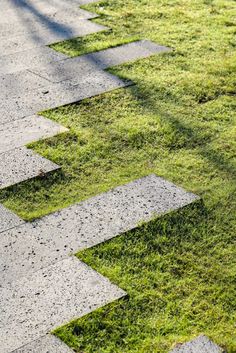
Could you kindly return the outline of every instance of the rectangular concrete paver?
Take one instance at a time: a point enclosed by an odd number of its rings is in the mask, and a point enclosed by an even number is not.
[[[81,20],[94,18],[98,16],[82,10],[74,11],[66,11],[56,11],[52,16],[46,16],[39,13],[35,16],[25,16],[25,12],[20,12],[15,20],[11,17],[9,18],[14,21],[7,23],[0,23],[0,39],[13,38],[17,35],[27,35],[31,33],[37,32],[37,36],[41,36],[41,33],[58,33],[68,31],[77,30],[77,22]]]
[[[38,140],[54,136],[58,134],[69,130],[57,123],[43,117],[34,115],[2,125],[0,125],[0,153],[17,148]]]
[[[59,53],[52,49],[48,47],[36,47],[36,48],[19,52],[13,54],[1,56],[4,53],[0,53],[0,75],[5,75],[9,73],[13,73],[19,71],[29,68],[35,67],[39,67],[41,69],[45,69],[54,64],[54,62],[68,58],[67,56],[61,53]]]
[[[0,204],[0,233],[1,233],[7,230],[18,226],[24,223],[24,221],[15,214],[9,210],[4,207],[4,206]]]
[[[70,9],[75,9],[80,11],[79,6],[91,2],[95,2],[95,0],[84,0],[79,1],[75,0],[61,0],[47,0],[49,1],[41,0],[30,1],[24,0],[1,0],[1,13],[10,17],[10,13],[6,14],[7,11],[12,12],[12,14],[18,14],[23,11],[27,14],[34,16],[42,14],[43,15],[47,15],[55,13],[57,11],[66,11]],[[4,18],[0,18],[0,24],[2,19],[4,20]]]
[[[59,339],[56,337],[50,334],[47,335],[42,337],[18,349],[13,351],[12,353],[73,353],[73,351],[65,344]]]
[[[76,85],[72,85],[67,82],[56,83],[45,89],[41,88],[32,92],[24,92],[24,94],[9,98],[0,102],[0,124],[7,123],[28,116],[33,115],[37,112],[48,109],[80,101],[81,100],[87,98],[118,88],[130,85],[130,82],[124,82],[117,77],[101,70],[81,78],[81,81]]]
[[[0,239],[0,271],[1,273],[0,284],[8,282],[49,265],[64,258],[70,254],[95,245],[105,241],[134,228],[141,222],[150,220],[155,216],[178,209],[195,201],[198,197],[155,175],[151,175],[146,177],[122,186],[103,194],[94,197],[85,201],[52,214],[32,223],[28,223],[16,229],[7,231]]]
[[[99,67],[104,69],[110,67],[141,59],[149,57],[152,55],[164,52],[168,52],[172,50],[167,47],[159,45],[153,42],[146,40],[141,40],[139,41],[133,42],[113,48],[111,48],[93,53],[87,55],[87,59],[95,62]]]
[[[3,189],[21,182],[38,176],[42,176],[47,173],[59,169],[60,167],[54,163],[44,158],[30,150],[24,147],[20,148],[17,148],[0,154],[0,189]]]
[[[122,64],[139,59],[145,58],[158,53],[170,51],[170,48],[158,45],[149,41],[137,41],[131,43],[89,54],[88,54],[73,58],[69,58],[56,63],[52,66],[48,66],[45,70],[34,68],[30,70],[52,82],[60,82],[64,80],[72,80],[74,83],[80,80],[81,76],[85,75],[89,72],[108,68],[113,66]]]
[[[51,44],[76,37],[80,37],[85,36],[89,34],[96,33],[100,31],[107,30],[107,27],[97,24],[87,20],[81,20],[71,24],[67,27],[61,27],[61,30],[51,31],[49,28],[40,30],[40,32],[34,31],[28,34],[20,35],[6,39],[3,38],[0,42],[0,51],[3,55],[7,55],[19,52],[33,48],[47,45]]]
[[[43,269],[30,276],[20,279],[11,284],[0,289],[0,310],[1,314],[0,327],[0,353],[9,353],[18,348],[44,335],[57,327],[66,323],[73,319],[83,316],[100,307],[125,295],[125,292],[114,285],[112,285],[110,281],[99,274],[74,257],[70,257],[51,266]]]
[[[33,91],[38,91],[36,90],[44,91],[50,87],[51,83],[47,80],[31,72],[27,71],[20,71],[12,74],[0,75],[0,98],[5,101],[14,100],[18,97],[24,96],[26,94],[33,94]]]

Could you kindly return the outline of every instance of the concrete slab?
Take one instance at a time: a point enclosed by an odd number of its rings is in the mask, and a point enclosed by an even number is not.
[[[59,6],[52,3],[48,3],[44,2],[44,4],[41,3],[41,8],[39,8],[37,4],[39,2],[35,2],[25,7],[19,7],[12,9],[12,8],[2,12],[5,15],[0,18],[0,33],[5,32],[9,30],[16,33],[18,29],[26,28],[29,32],[29,26],[40,25],[41,27],[44,25],[50,26],[53,22],[60,23],[64,23],[73,20],[76,16],[77,20],[86,19],[92,19],[98,17],[98,15],[82,9],[78,7],[74,6],[68,6],[64,1],[62,6]],[[15,25],[15,31],[12,26],[12,25]]]
[[[2,233],[5,235],[0,238],[0,271],[1,273],[0,284],[10,282],[25,275],[36,271],[66,257],[70,254],[95,245],[105,241],[134,228],[141,222],[146,222],[150,220],[155,216],[183,207],[195,201],[198,197],[155,175],[150,176],[140,179],[62,210],[52,214],[32,223],[28,223],[18,228]]]
[[[1,314],[0,329],[0,353],[9,353],[18,348],[44,335],[57,327],[66,323],[73,319],[81,317],[98,308],[108,303],[124,296],[125,292],[114,285],[112,285],[110,281],[99,274],[74,257],[70,257],[51,266],[43,269],[32,275],[16,281],[10,285],[0,289],[0,310]]]
[[[43,139],[54,136],[63,132],[68,131],[68,129],[53,121],[40,116],[34,115],[35,116],[30,116],[23,119],[17,120],[7,124],[0,125],[0,153],[8,151],[17,148],[38,140]]]
[[[46,14],[60,10],[65,11],[69,8],[70,8],[74,9],[80,6],[90,2],[95,2],[95,0],[84,0],[79,1],[75,0],[67,0],[66,2],[63,0],[47,0],[49,1],[41,0],[30,1],[24,0],[1,0],[1,12],[11,11],[14,10],[15,12],[23,9],[26,12],[33,13],[37,11],[37,12],[41,13]]]
[[[73,351],[66,345],[60,340],[56,337],[52,335],[48,334],[48,335],[42,337],[18,349],[11,353],[73,353]]]
[[[33,92],[29,92],[4,100],[0,101],[0,124],[8,123],[15,120],[28,116],[33,115],[37,112],[80,101],[81,100],[87,98],[122,87],[130,86],[130,82],[124,82],[115,76],[99,70],[94,73],[83,78],[78,85],[71,85],[67,82],[64,82],[55,84],[51,84],[50,88],[45,90],[41,89]]]
[[[111,48],[93,53],[87,55],[87,59],[96,63],[99,67],[104,69],[118,65],[126,63],[140,59],[146,58],[159,53],[167,52],[171,51],[171,48],[166,47],[147,40],[142,40]]]
[[[9,73],[13,73],[19,71],[34,67],[38,67],[41,69],[45,69],[52,65],[57,61],[62,60],[67,58],[67,56],[61,53],[55,51],[48,47],[38,47],[36,48],[16,53],[14,54],[1,56],[4,53],[0,53],[0,75],[5,75]]]
[[[31,92],[39,90],[44,90],[51,86],[51,83],[47,80],[31,72],[27,71],[22,71],[14,73],[0,76],[0,96],[1,100],[7,101],[8,100],[15,97],[22,96],[28,93],[33,94]]]
[[[3,189],[21,182],[38,176],[42,176],[47,173],[54,171],[60,168],[59,166],[52,162],[44,158],[30,150],[24,147],[20,148],[17,148],[0,154],[0,189]]]
[[[53,13],[46,15],[32,7],[33,13],[27,14],[24,7],[20,12],[16,12],[10,16],[8,16],[10,22],[6,23],[0,23],[0,39],[9,38],[13,38],[18,35],[27,35],[36,32],[39,34],[43,31],[54,32],[59,32],[67,30],[72,30],[73,28],[77,28],[76,23],[81,20],[90,19],[97,17],[97,15],[91,13],[80,9],[72,11],[70,8],[64,11],[59,11],[55,8]]]
[[[221,348],[213,342],[207,337],[203,335],[202,335],[188,342],[178,346],[173,350],[169,353],[223,353],[223,349]]]
[[[0,44],[0,51],[3,55],[7,55],[26,50],[36,47],[48,45],[68,39],[85,36],[89,34],[95,33],[109,29],[107,27],[97,24],[87,20],[81,20],[77,21],[69,26],[65,26],[52,31],[48,28],[40,31],[34,31],[27,35],[19,35],[13,38],[5,39],[1,39]]]
[[[72,83],[76,83],[80,80],[81,76],[86,75],[90,72],[105,69],[113,66],[122,64],[139,59],[145,58],[158,53],[170,51],[171,49],[154,43],[149,41],[137,41],[131,43],[85,55],[73,58],[69,58],[56,63],[52,66],[48,66],[45,70],[31,68],[31,71],[53,82],[60,82],[66,80],[72,80]]]
[[[9,210],[4,207],[4,206],[0,204],[0,233],[1,233],[7,230],[18,226],[24,223],[24,221],[15,214]]]

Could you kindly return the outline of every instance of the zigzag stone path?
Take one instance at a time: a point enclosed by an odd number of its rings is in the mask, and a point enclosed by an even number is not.
[[[59,167],[22,147],[27,143],[62,132],[63,128],[52,122],[45,125],[45,120],[35,119],[37,112],[71,103],[130,84],[103,70],[108,67],[129,61],[149,56],[169,49],[147,41],[142,41],[92,54],[86,55],[79,58],[69,58],[44,46],[61,40],[96,32],[106,28],[88,20],[98,16],[79,8],[79,5],[90,1],[70,1],[54,0],[48,1],[42,0],[34,1],[12,0],[2,3],[1,8],[2,15],[0,21],[0,108],[0,188],[4,188],[59,168]],[[38,121],[38,129],[35,127]]]
[[[1,314],[0,331],[0,353],[9,353],[38,339],[54,328],[76,317],[82,316],[98,307],[123,296],[125,293],[75,258],[68,256],[80,250],[95,245],[136,227],[140,222],[147,221],[158,215],[174,210],[194,202],[198,197],[154,175],[146,177],[130,183],[45,217],[31,223],[26,223],[1,233],[0,242],[0,310]]]
[[[122,233],[136,227],[140,222],[149,220],[153,217],[186,206],[198,198],[195,195],[187,192],[171,183],[154,175],[143,178],[90,199],[42,218],[31,223],[26,223],[16,228],[4,232],[0,238],[0,268],[1,274],[0,285],[13,281],[58,261],[79,250],[90,247],[105,241]]]
[[[0,313],[0,353],[71,353],[71,350],[55,337],[47,334],[54,328],[125,295],[124,291],[74,257],[75,252],[95,245],[136,227],[139,223],[194,202],[198,197],[154,175],[151,175],[42,218],[31,223],[25,222],[0,204]],[[59,168],[57,165],[27,149],[25,145],[39,139],[53,136],[66,130],[63,126],[36,115],[39,111],[71,103],[130,84],[104,71],[104,69],[165,51],[170,49],[147,41],[140,41],[71,59],[44,46],[62,40],[97,32],[108,28],[89,21],[98,15],[79,9],[80,5],[88,3],[95,0],[38,0],[34,1],[20,0],[1,0],[0,41],[0,189]]]
[[[0,352],[5,353],[12,352],[12,350],[41,337],[42,335],[74,318],[84,315],[101,306],[123,296],[125,292],[113,285],[109,281],[75,258],[71,257],[60,262],[20,279],[9,285],[5,286],[0,291],[1,302],[0,345]]]

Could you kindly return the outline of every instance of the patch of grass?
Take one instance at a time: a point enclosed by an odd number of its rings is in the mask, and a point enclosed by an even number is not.
[[[128,293],[127,297],[106,306],[57,330],[55,334],[63,340],[77,352],[90,353],[94,352],[101,353],[125,353],[168,352],[176,342],[183,342],[201,333],[205,333],[215,341],[228,348],[228,352],[236,352],[235,329],[236,293],[235,279],[236,271],[235,248],[235,221],[227,219],[216,210],[209,213],[199,201],[193,205],[174,213],[165,216],[124,235],[78,254],[78,257],[120,286]],[[222,238],[222,233],[229,224],[232,229]]]
[[[236,133],[235,121],[236,101],[236,54],[235,26],[236,3],[232,0],[129,0],[108,0],[87,7],[102,15],[96,21],[108,26],[111,30],[83,38],[58,44],[53,47],[72,56],[106,48],[141,38],[146,38],[173,48],[172,52],[114,68],[110,70],[121,77],[133,80],[136,85],[86,100],[80,103],[56,109],[42,114],[70,128],[69,132],[31,146],[39,153],[61,165],[62,171],[41,179],[30,181],[0,193],[0,201],[26,219],[40,216],[150,173],[155,173],[198,194],[204,201],[204,213],[201,206],[185,209],[165,217],[79,255],[85,261],[126,290],[130,296],[95,312],[58,330],[57,334],[79,353],[96,353],[167,352],[174,342],[184,341],[202,332],[207,334],[218,343],[226,346],[229,352],[236,352],[235,327],[235,267],[236,249],[235,245]]]

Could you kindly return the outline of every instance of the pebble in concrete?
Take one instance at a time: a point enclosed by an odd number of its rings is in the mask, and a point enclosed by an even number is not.
[[[35,116],[30,116],[23,119],[17,120],[6,124],[0,125],[0,153],[17,148],[38,140],[50,137],[63,132],[68,131],[68,129],[51,120],[47,119],[43,117],[34,115]]]
[[[52,335],[46,335],[18,349],[11,353],[73,353],[73,351],[66,345],[60,340],[56,337]]]
[[[180,345],[170,352],[171,353],[222,353],[224,352],[222,348],[221,348],[213,342],[207,337],[203,335],[201,335],[191,341],[188,342],[181,345]]]
[[[0,233],[1,233],[7,230],[18,226],[24,223],[25,222],[12,212],[4,207],[4,206],[0,204]]]
[[[44,158],[30,150],[24,147],[20,148],[17,148],[0,154],[0,189],[2,189],[26,180],[39,176],[43,176],[47,173],[59,169],[60,167],[54,163]]]
[[[58,62],[44,70],[34,68],[29,70],[53,82],[60,82],[66,80],[71,80],[75,83],[80,81],[81,77],[86,76],[90,72],[98,70],[106,69],[113,66],[122,64],[139,59],[145,58],[158,53],[170,51],[170,48],[158,45],[149,41],[137,41],[131,43],[89,54],[83,55],[78,57],[65,59]]]
[[[154,175],[146,177],[122,186],[110,191],[52,214],[32,223],[28,223],[15,229],[7,231],[0,239],[0,270],[1,274],[0,285],[34,272],[66,257],[70,254],[82,249],[88,248],[105,241],[134,228],[141,222],[148,221],[154,217],[170,211],[175,210],[191,203],[198,199],[196,195],[189,193],[184,190],[165,180]]]
[[[18,348],[44,335],[59,326],[64,324],[73,319],[83,316],[100,307],[125,295],[125,292],[116,286],[111,284],[110,281],[99,274],[74,257],[70,257],[51,266],[43,269],[31,275],[16,281],[10,285],[0,289],[0,310],[1,314],[0,329],[0,353],[9,353]]]

